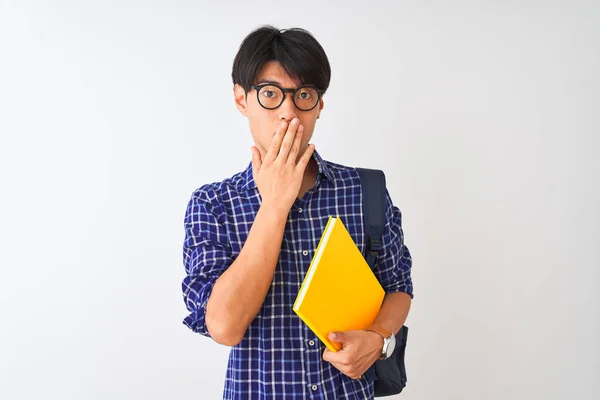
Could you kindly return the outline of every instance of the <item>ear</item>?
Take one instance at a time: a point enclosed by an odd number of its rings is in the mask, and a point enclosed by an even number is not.
[[[234,98],[237,109],[239,110],[241,114],[247,117],[248,111],[247,103],[246,94],[245,90],[238,84],[234,84]]]
[[[324,100],[322,96],[319,101],[319,105],[318,107],[319,113],[317,117],[317,120],[320,116],[320,114],[324,107]]]

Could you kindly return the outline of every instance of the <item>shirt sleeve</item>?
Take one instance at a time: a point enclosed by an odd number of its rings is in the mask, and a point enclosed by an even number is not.
[[[386,189],[386,226],[385,224],[382,240],[382,248],[379,254],[376,266],[374,272],[380,282],[386,293],[403,292],[409,294],[413,299],[413,287],[411,275],[412,261],[411,255],[409,250],[404,243],[404,235],[402,227],[402,215],[400,210],[393,204],[389,194]]]
[[[194,192],[187,206],[184,222],[185,236],[183,247],[183,258],[186,275],[182,284],[183,296],[186,307],[190,313],[183,321],[191,330],[205,336],[210,337],[206,324],[206,306],[216,281],[221,275],[233,262],[233,256],[225,225],[226,220],[223,206],[219,204],[218,199],[214,190],[202,188]]]

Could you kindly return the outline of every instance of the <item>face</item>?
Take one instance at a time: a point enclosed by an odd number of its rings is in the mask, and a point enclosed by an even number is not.
[[[264,157],[279,125],[283,121],[290,122],[293,118],[297,118],[304,129],[299,157],[303,154],[313,134],[316,121],[323,107],[323,98],[321,97],[317,106],[308,112],[297,109],[293,101],[291,93],[286,94],[284,102],[277,108],[272,110],[263,108],[258,101],[256,91],[253,87],[247,95],[241,86],[235,84],[234,93],[236,105],[239,111],[248,118],[250,129],[256,146]],[[280,87],[286,89],[294,89],[301,86],[298,82],[294,82],[277,62],[271,61],[264,64],[258,73],[254,84],[259,85],[265,81],[275,83]]]

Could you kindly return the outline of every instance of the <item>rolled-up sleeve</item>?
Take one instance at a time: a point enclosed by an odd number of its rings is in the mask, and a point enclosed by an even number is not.
[[[394,206],[390,197],[389,192],[386,191],[386,223],[383,234],[382,241],[382,249],[379,254],[378,261],[374,272],[380,282],[386,293],[401,292],[408,293],[413,299],[413,287],[411,275],[412,261],[410,252],[404,242],[404,235],[402,227],[402,214],[398,207]]]
[[[183,296],[186,307],[190,313],[183,321],[191,330],[205,336],[210,337],[206,324],[206,306],[216,281],[221,275],[232,263],[233,257],[225,224],[226,220],[223,208],[219,203],[215,192],[209,188],[203,187],[194,192],[187,206],[184,222],[185,234],[183,249],[183,258],[186,275],[182,284]]]

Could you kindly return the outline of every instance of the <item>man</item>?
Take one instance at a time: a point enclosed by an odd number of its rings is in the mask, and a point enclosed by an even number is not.
[[[194,192],[188,205],[185,220],[184,262],[187,274],[183,282],[184,299],[190,315],[183,321],[189,328],[223,345],[232,346],[227,370],[223,398],[228,399],[373,399],[373,363],[382,356],[391,336],[401,328],[408,314],[412,295],[410,251],[404,246],[400,212],[392,203],[388,193],[383,246],[374,272],[387,293],[373,328],[368,330],[329,333],[330,339],[342,344],[342,351],[330,352],[291,309],[329,216],[340,216],[362,252],[365,248],[360,183],[356,169],[324,161],[309,142],[324,104],[323,95],[329,86],[330,66],[323,48],[309,32],[300,29],[280,30],[266,25],[245,37],[234,62],[232,73],[235,103],[240,113],[247,118],[254,141],[251,163],[247,169],[221,182],[204,185]]]

